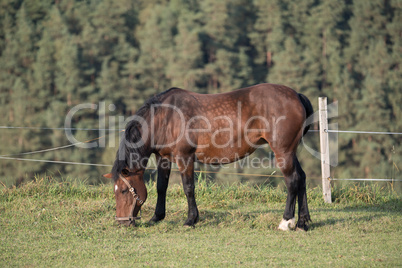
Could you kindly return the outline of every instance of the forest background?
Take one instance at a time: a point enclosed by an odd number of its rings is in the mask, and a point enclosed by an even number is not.
[[[307,96],[317,111],[317,97],[327,96],[330,103],[338,101],[338,116],[330,120],[343,130],[402,132],[402,75],[401,71],[402,43],[402,0],[356,0],[332,1],[310,0],[170,0],[97,0],[90,1],[68,0],[0,0],[0,100],[1,126],[52,128],[63,127],[67,113],[75,106],[82,103],[105,104],[103,112],[107,128],[117,127],[117,123],[107,119],[131,115],[150,97],[171,87],[179,87],[202,93],[225,92],[259,83],[267,82],[287,85]],[[401,135],[343,134],[339,133],[337,146],[338,164],[332,171],[332,176],[339,178],[402,178]],[[118,132],[106,133],[105,145],[89,149],[72,147],[31,155],[19,155],[21,153],[69,145],[65,131],[54,129],[2,129],[0,155],[48,160],[106,164],[112,164],[115,156]],[[91,183],[97,183],[109,168],[102,167],[19,161],[0,159],[0,178],[3,183],[10,184],[42,174],[65,177],[81,178]],[[85,109],[74,115],[72,128],[99,128],[99,109]],[[301,148],[299,153],[303,167],[310,178],[320,177],[320,161]],[[261,174],[271,174],[274,170],[232,166],[225,171]],[[99,131],[77,130],[73,132],[77,140],[86,141],[101,136]],[[220,173],[207,175],[214,180],[248,180],[251,176],[228,176]],[[310,132],[306,138],[306,144],[315,149],[319,147],[318,133]],[[257,152],[258,157],[273,157],[268,148]],[[108,109],[110,104],[115,104],[115,109]]]

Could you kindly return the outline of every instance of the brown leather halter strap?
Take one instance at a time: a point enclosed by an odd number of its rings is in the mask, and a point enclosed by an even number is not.
[[[141,217],[136,217],[132,216],[134,212],[135,207],[137,203],[138,202],[141,207],[144,202],[144,201],[140,199],[136,193],[135,194],[135,189],[131,186],[127,179],[126,179],[121,175],[120,174],[120,179],[126,184],[129,190],[129,191],[133,196],[133,204],[132,204],[129,216],[125,217],[116,217],[114,218],[118,221],[127,221],[134,222],[132,221],[141,219]],[[141,210],[140,211],[141,213]]]

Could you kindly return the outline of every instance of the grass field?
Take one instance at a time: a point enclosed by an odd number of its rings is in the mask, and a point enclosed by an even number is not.
[[[313,222],[308,232],[283,232],[275,230],[282,217],[286,192],[278,188],[243,185],[222,186],[201,181],[197,185],[197,199],[200,212],[200,221],[195,228],[183,228],[187,207],[184,193],[179,185],[173,185],[168,189],[167,216],[163,222],[149,227],[146,221],[151,218],[156,201],[156,187],[152,183],[148,186],[149,198],[143,208],[143,221],[130,228],[117,226],[114,222],[115,207],[112,185],[90,186],[71,181],[60,183],[40,179],[17,188],[2,188],[0,200],[0,267],[37,267],[56,266],[93,267],[148,266],[156,267],[177,266],[225,267],[230,266],[293,266],[316,267],[327,265],[334,267],[401,266],[402,216],[402,200],[391,188],[372,185],[361,186],[351,185],[333,189],[334,204],[323,204],[320,188],[308,189],[309,206]]]

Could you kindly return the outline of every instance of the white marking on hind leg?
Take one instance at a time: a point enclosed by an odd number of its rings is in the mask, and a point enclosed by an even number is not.
[[[294,229],[296,225],[295,222],[295,218],[293,218],[288,220],[282,219],[282,220],[279,225],[278,228],[279,230],[288,231],[291,229]]]

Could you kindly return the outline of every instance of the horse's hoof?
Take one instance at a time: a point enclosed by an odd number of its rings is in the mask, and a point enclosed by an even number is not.
[[[189,219],[188,217],[184,224],[184,226],[191,227],[191,228],[195,228],[195,224],[199,221],[199,217],[197,212],[197,217],[196,215],[195,219]]]
[[[183,228],[188,229],[194,229],[195,227],[195,225],[184,224],[183,227]]]
[[[148,223],[149,226],[152,226],[158,223],[160,221],[157,221],[149,220]]]
[[[152,225],[153,225],[163,220],[164,218],[164,217],[162,218],[154,216],[149,220],[149,224]]]
[[[278,230],[287,231],[291,230],[289,229],[294,229],[296,226],[295,222],[295,218],[293,218],[288,220],[282,219],[282,220],[279,225],[278,228]]]
[[[303,226],[297,226],[296,231],[298,231],[307,232],[308,230],[308,226],[304,224]]]

